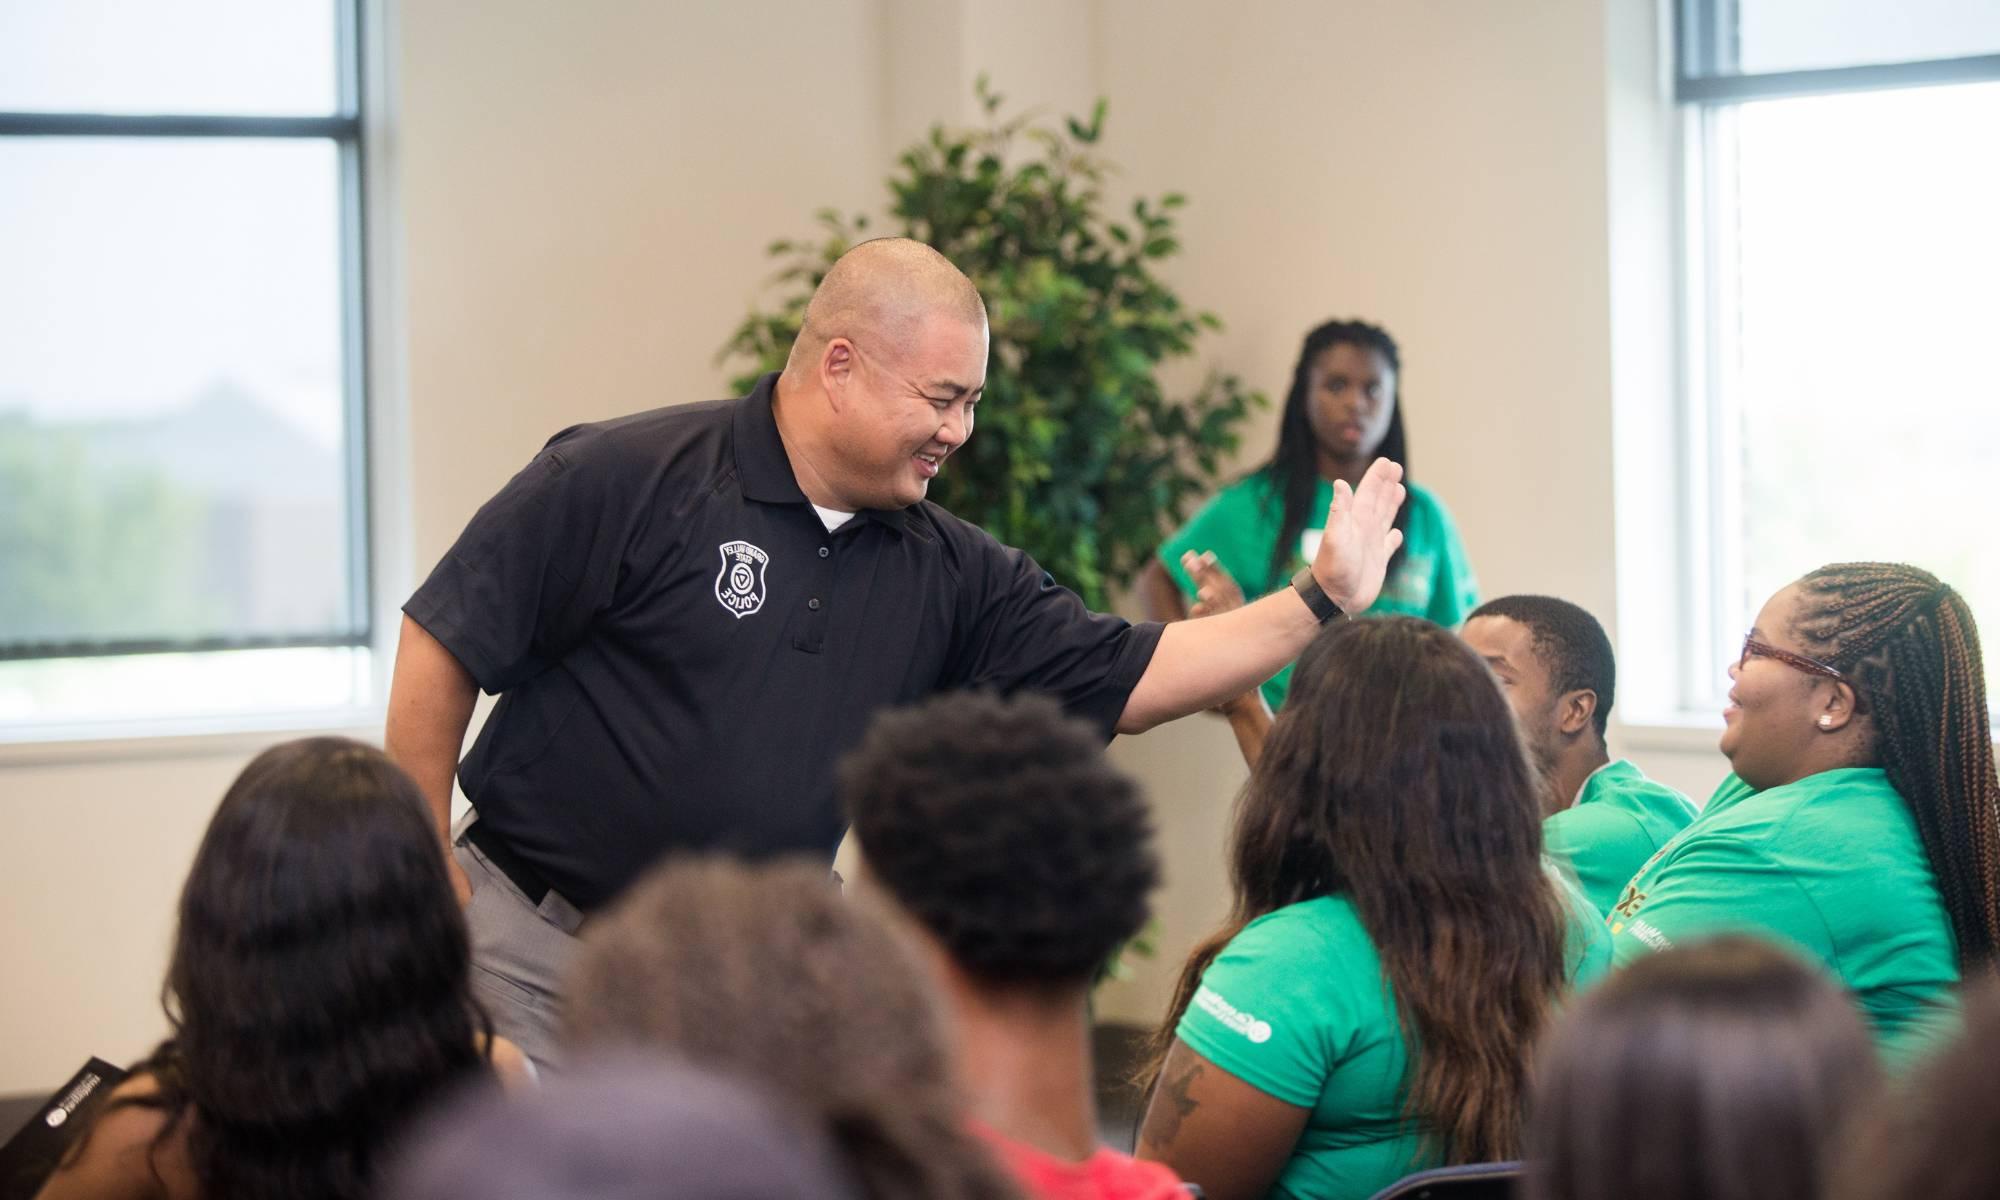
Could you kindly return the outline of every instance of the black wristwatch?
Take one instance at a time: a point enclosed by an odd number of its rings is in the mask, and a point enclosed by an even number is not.
[[[1307,567],[1300,570],[1291,580],[1291,585],[1321,625],[1343,615],[1343,609],[1327,595],[1313,574],[1311,568]]]

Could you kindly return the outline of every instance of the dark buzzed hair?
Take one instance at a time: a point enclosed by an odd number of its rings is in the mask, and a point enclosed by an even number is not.
[[[1615,699],[1616,665],[1612,645],[1600,622],[1582,607],[1562,599],[1538,595],[1512,595],[1494,599],[1480,606],[1466,620],[1498,616],[1516,621],[1530,630],[1534,645],[1546,664],[1553,689],[1560,694],[1584,689],[1594,692],[1598,701],[1593,720],[1600,738],[1605,734]]]
[[[842,797],[869,870],[899,904],[936,937],[959,967],[993,985],[1060,986],[1085,984],[1148,919],[1148,896],[1160,879],[1147,804],[1137,783],[1109,762],[1096,731],[1041,695],[1006,699],[984,693],[954,693],[880,716],[840,770]]]

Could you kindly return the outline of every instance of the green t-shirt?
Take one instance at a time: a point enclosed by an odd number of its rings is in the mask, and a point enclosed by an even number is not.
[[[1182,1041],[1224,1070],[1283,1102],[1310,1110],[1305,1129],[1269,1194],[1317,1200],[1363,1200],[1406,1174],[1440,1164],[1422,1147],[1421,1130],[1402,1113],[1411,1059],[1376,948],[1347,897],[1334,895],[1294,904],[1256,919],[1230,941],[1207,970],[1176,1031]],[[1583,897],[1565,884],[1561,888],[1577,918],[1572,928],[1573,979],[1591,980],[1609,968],[1609,938]]]
[[[1649,779],[1631,762],[1622,760],[1605,764],[1586,779],[1572,807],[1547,817],[1544,825],[1545,851],[1573,871],[1576,883],[1601,915],[1607,915],[1636,871],[1694,819],[1697,811],[1683,794]]]
[[[1210,552],[1236,580],[1248,599],[1255,600],[1287,586],[1292,575],[1309,561],[1306,546],[1316,549],[1333,495],[1331,482],[1320,479],[1298,547],[1293,547],[1281,570],[1272,570],[1272,557],[1282,515],[1282,495],[1268,469],[1255,472],[1219,492],[1161,546],[1157,556],[1190,602],[1196,590],[1179,560],[1185,551]],[[1453,521],[1442,503],[1426,488],[1408,483],[1408,515],[1403,555],[1389,575],[1376,602],[1367,610],[1370,615],[1408,615],[1454,628],[1477,606],[1477,584]],[[1274,711],[1282,705],[1292,671],[1289,665],[1262,688]]]
[[[1826,967],[1851,990],[1892,1062],[1907,1060],[1953,1021],[1952,990],[1959,979],[1954,939],[1934,874],[1909,807],[1879,768],[1849,768],[1825,772],[1759,793],[1733,774],[1725,780],[1698,818],[1634,875],[1608,917],[1617,963],[1712,933],[1743,931],[1775,936]]]

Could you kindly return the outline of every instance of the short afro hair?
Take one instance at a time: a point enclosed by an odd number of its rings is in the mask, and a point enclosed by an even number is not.
[[[1469,615],[1467,621],[1484,617],[1501,617],[1517,621],[1530,631],[1534,645],[1547,667],[1553,688],[1559,693],[1588,689],[1598,697],[1593,723],[1600,737],[1604,736],[1615,699],[1616,665],[1612,645],[1602,625],[1588,611],[1569,601],[1541,595],[1511,595],[1488,601]]]
[[[1087,983],[1148,918],[1148,896],[1159,880],[1150,815],[1139,785],[1109,762],[1094,727],[1066,717],[1054,701],[1037,695],[1007,699],[966,691],[883,714],[839,768],[842,798],[870,872],[969,974],[992,985],[1059,986]]]

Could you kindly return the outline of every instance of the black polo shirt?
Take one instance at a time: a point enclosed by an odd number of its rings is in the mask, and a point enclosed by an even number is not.
[[[1022,553],[927,501],[901,511],[862,511],[831,535],[798,487],[772,415],[773,375],[743,399],[669,407],[562,431],[481,510],[403,610],[447,647],[486,691],[502,697],[460,769],[460,782],[485,822],[557,889],[585,909],[601,905],[666,850],[689,848],[832,854],[844,829],[835,795],[834,762],[860,739],[875,711],[955,687],[1046,691],[1110,735],[1157,644],[1161,627],[1093,613]]]

